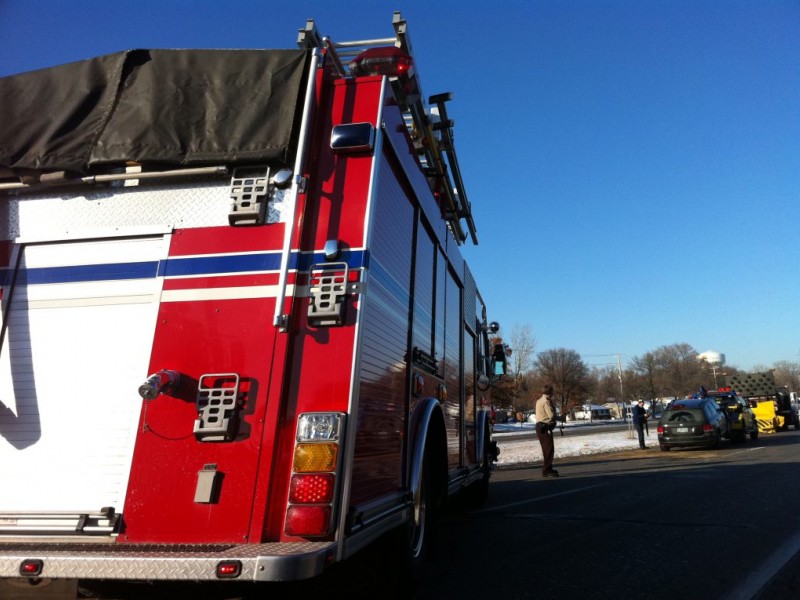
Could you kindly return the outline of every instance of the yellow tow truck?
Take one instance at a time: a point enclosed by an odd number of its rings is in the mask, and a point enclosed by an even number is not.
[[[772,371],[730,375],[726,380],[727,385],[745,398],[755,414],[759,431],[765,433],[787,430],[791,425],[800,430],[800,424],[797,413],[792,410],[790,395],[776,386]]]

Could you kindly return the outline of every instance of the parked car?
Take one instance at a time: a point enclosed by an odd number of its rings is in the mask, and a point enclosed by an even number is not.
[[[721,388],[717,391],[708,392],[709,397],[713,398],[726,415],[729,422],[729,432],[728,437],[735,442],[744,442],[748,434],[752,440],[757,440],[759,432],[757,419],[753,410],[745,399],[729,388]]]
[[[715,448],[719,446],[722,439],[729,436],[729,425],[725,414],[719,407],[714,399],[706,397],[678,400],[673,401],[663,413],[658,423],[657,430],[659,444],[661,451],[667,451],[672,448],[689,447],[698,447]]]

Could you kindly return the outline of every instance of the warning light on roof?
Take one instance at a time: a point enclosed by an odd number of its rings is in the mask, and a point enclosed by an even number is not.
[[[397,47],[388,46],[368,49],[358,55],[350,64],[350,71],[353,76],[377,75],[396,76],[408,74],[413,65],[413,58]]]

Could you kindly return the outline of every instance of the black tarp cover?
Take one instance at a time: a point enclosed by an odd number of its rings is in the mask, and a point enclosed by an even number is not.
[[[119,164],[129,161],[179,167],[219,164],[287,162],[291,157],[305,78],[307,50],[132,50],[0,79],[0,178],[40,172],[66,171],[84,174],[105,164]]]

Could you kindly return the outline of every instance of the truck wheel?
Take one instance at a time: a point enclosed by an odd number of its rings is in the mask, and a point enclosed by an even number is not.
[[[422,577],[429,555],[432,554],[435,537],[435,531],[437,500],[434,492],[435,488],[433,466],[429,452],[426,453],[423,463],[422,483],[419,496],[413,508],[414,519],[409,528],[408,535],[408,556],[410,563],[411,576],[415,579]]]
[[[409,522],[390,533],[385,539],[387,546],[382,552],[387,556],[397,558],[389,560],[395,564],[394,579],[391,583],[399,592],[412,594],[415,583],[425,575],[427,564],[431,562],[435,548],[435,519],[437,504],[435,491],[433,462],[427,450],[423,459],[419,496],[414,501]]]

